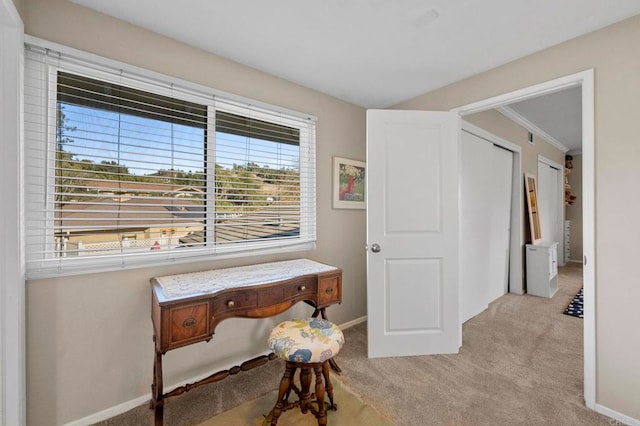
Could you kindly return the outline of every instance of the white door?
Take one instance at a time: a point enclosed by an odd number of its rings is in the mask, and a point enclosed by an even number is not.
[[[490,225],[491,233],[489,243],[489,275],[487,295],[489,303],[502,296],[508,292],[509,278],[510,235],[511,227],[513,156],[512,152],[494,145],[492,151],[492,161],[487,169],[490,176],[491,199],[492,203]]]
[[[458,143],[459,119],[456,113],[444,112],[369,110],[367,114],[367,237],[368,241],[367,264],[368,351],[369,357],[397,356],[458,352],[461,334],[458,312],[458,179],[459,154]]]
[[[508,283],[513,164],[513,153],[469,132],[463,130],[461,139],[460,224],[460,321],[465,322],[487,308],[488,304],[508,291]]]
[[[463,323],[485,310],[488,306],[487,292],[489,276],[488,245],[491,234],[490,230],[491,212],[491,202],[489,198],[491,181],[489,173],[493,150],[493,144],[463,130],[461,136],[460,198],[460,321]]]
[[[561,171],[543,162],[538,162],[538,200],[539,214],[542,236],[542,240],[554,242],[562,242],[559,224],[560,219],[559,214],[559,206],[560,198],[558,181]]]

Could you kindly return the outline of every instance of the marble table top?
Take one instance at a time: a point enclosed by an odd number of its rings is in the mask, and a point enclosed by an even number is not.
[[[242,287],[260,284],[266,284],[285,280],[305,275],[315,274],[337,270],[338,268],[306,259],[291,260],[204,271],[155,277],[156,282],[160,285],[164,295],[167,299],[194,295],[215,293],[225,289]]]

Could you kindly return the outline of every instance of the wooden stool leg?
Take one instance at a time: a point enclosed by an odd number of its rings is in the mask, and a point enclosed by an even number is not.
[[[276,404],[272,411],[271,426],[277,425],[277,421],[283,410],[286,407],[289,394],[290,394],[292,378],[296,368],[292,364],[286,363],[285,371],[280,383],[278,397]]]
[[[324,378],[325,384],[325,390],[328,395],[330,403],[329,409],[333,410],[337,410],[337,406],[334,402],[333,395],[333,388],[332,383],[330,379],[330,366],[328,360],[322,364],[322,373]]]
[[[323,364],[314,366],[314,371],[316,380],[315,383],[315,395],[318,406],[318,411],[316,415],[318,425],[323,426],[327,425],[327,415],[326,410],[324,405],[325,387],[323,381]]]
[[[300,379],[301,389],[300,402],[300,406],[302,413],[307,413],[308,409],[311,404],[311,395],[310,391],[311,377],[311,371],[309,367],[302,367],[300,370]]]

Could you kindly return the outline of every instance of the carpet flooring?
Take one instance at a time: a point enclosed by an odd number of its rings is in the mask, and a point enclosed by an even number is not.
[[[463,327],[463,344],[460,354],[376,359],[366,359],[366,345],[365,324],[348,331],[346,343],[340,355],[341,365],[347,373],[344,378],[345,383],[356,390],[374,406],[389,414],[400,425],[607,425],[610,419],[586,408],[583,399],[583,320],[563,314],[564,308],[582,286],[582,267],[573,265],[559,269],[559,291],[552,299],[530,296],[505,295],[492,303],[487,310],[465,323]]]
[[[327,410],[327,424],[333,426],[373,425],[378,426],[393,426],[392,422],[363,401],[334,377],[332,381],[334,388],[334,399],[339,402],[337,410]],[[250,401],[213,417],[197,426],[236,426],[240,425],[253,426],[266,426],[270,424],[271,417],[266,415],[272,410],[278,394],[275,389],[263,397]],[[296,407],[282,413],[278,421],[278,426],[314,426],[318,423],[312,413],[302,414],[300,409]]]
[[[346,342],[337,358],[344,372],[339,379],[362,399],[399,425],[608,425],[610,419],[585,408],[583,400],[583,320],[563,314],[564,309],[582,286],[582,268],[578,263],[559,270],[559,290],[552,299],[527,295],[521,296],[507,294],[490,304],[489,309],[463,324],[463,345],[460,354],[372,359],[367,358],[366,322],[344,330]],[[258,368],[197,389],[168,401],[165,408],[165,424],[169,426],[189,426],[196,425],[217,414],[276,389],[285,366],[278,359]],[[145,405],[98,424],[107,426],[152,425],[152,411]]]

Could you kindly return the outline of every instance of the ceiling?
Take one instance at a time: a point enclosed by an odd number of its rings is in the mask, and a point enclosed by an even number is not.
[[[279,0],[135,0],[70,0],[79,4],[251,67],[366,108],[384,108],[525,56],[640,13],[640,0],[568,0],[556,1],[534,0]],[[554,140],[571,149],[579,149],[581,122],[566,115],[579,113],[579,90],[572,93],[559,93],[511,105],[511,113],[518,114]]]
[[[71,0],[79,4],[282,78],[367,108],[383,108],[511,61],[626,18],[640,13],[640,0],[598,0],[343,0],[182,0]]]
[[[582,114],[581,87],[578,86],[550,94],[507,105],[510,112],[518,115],[529,123],[522,123],[533,132],[556,145],[564,146],[569,151],[574,153],[580,150],[582,146]]]

